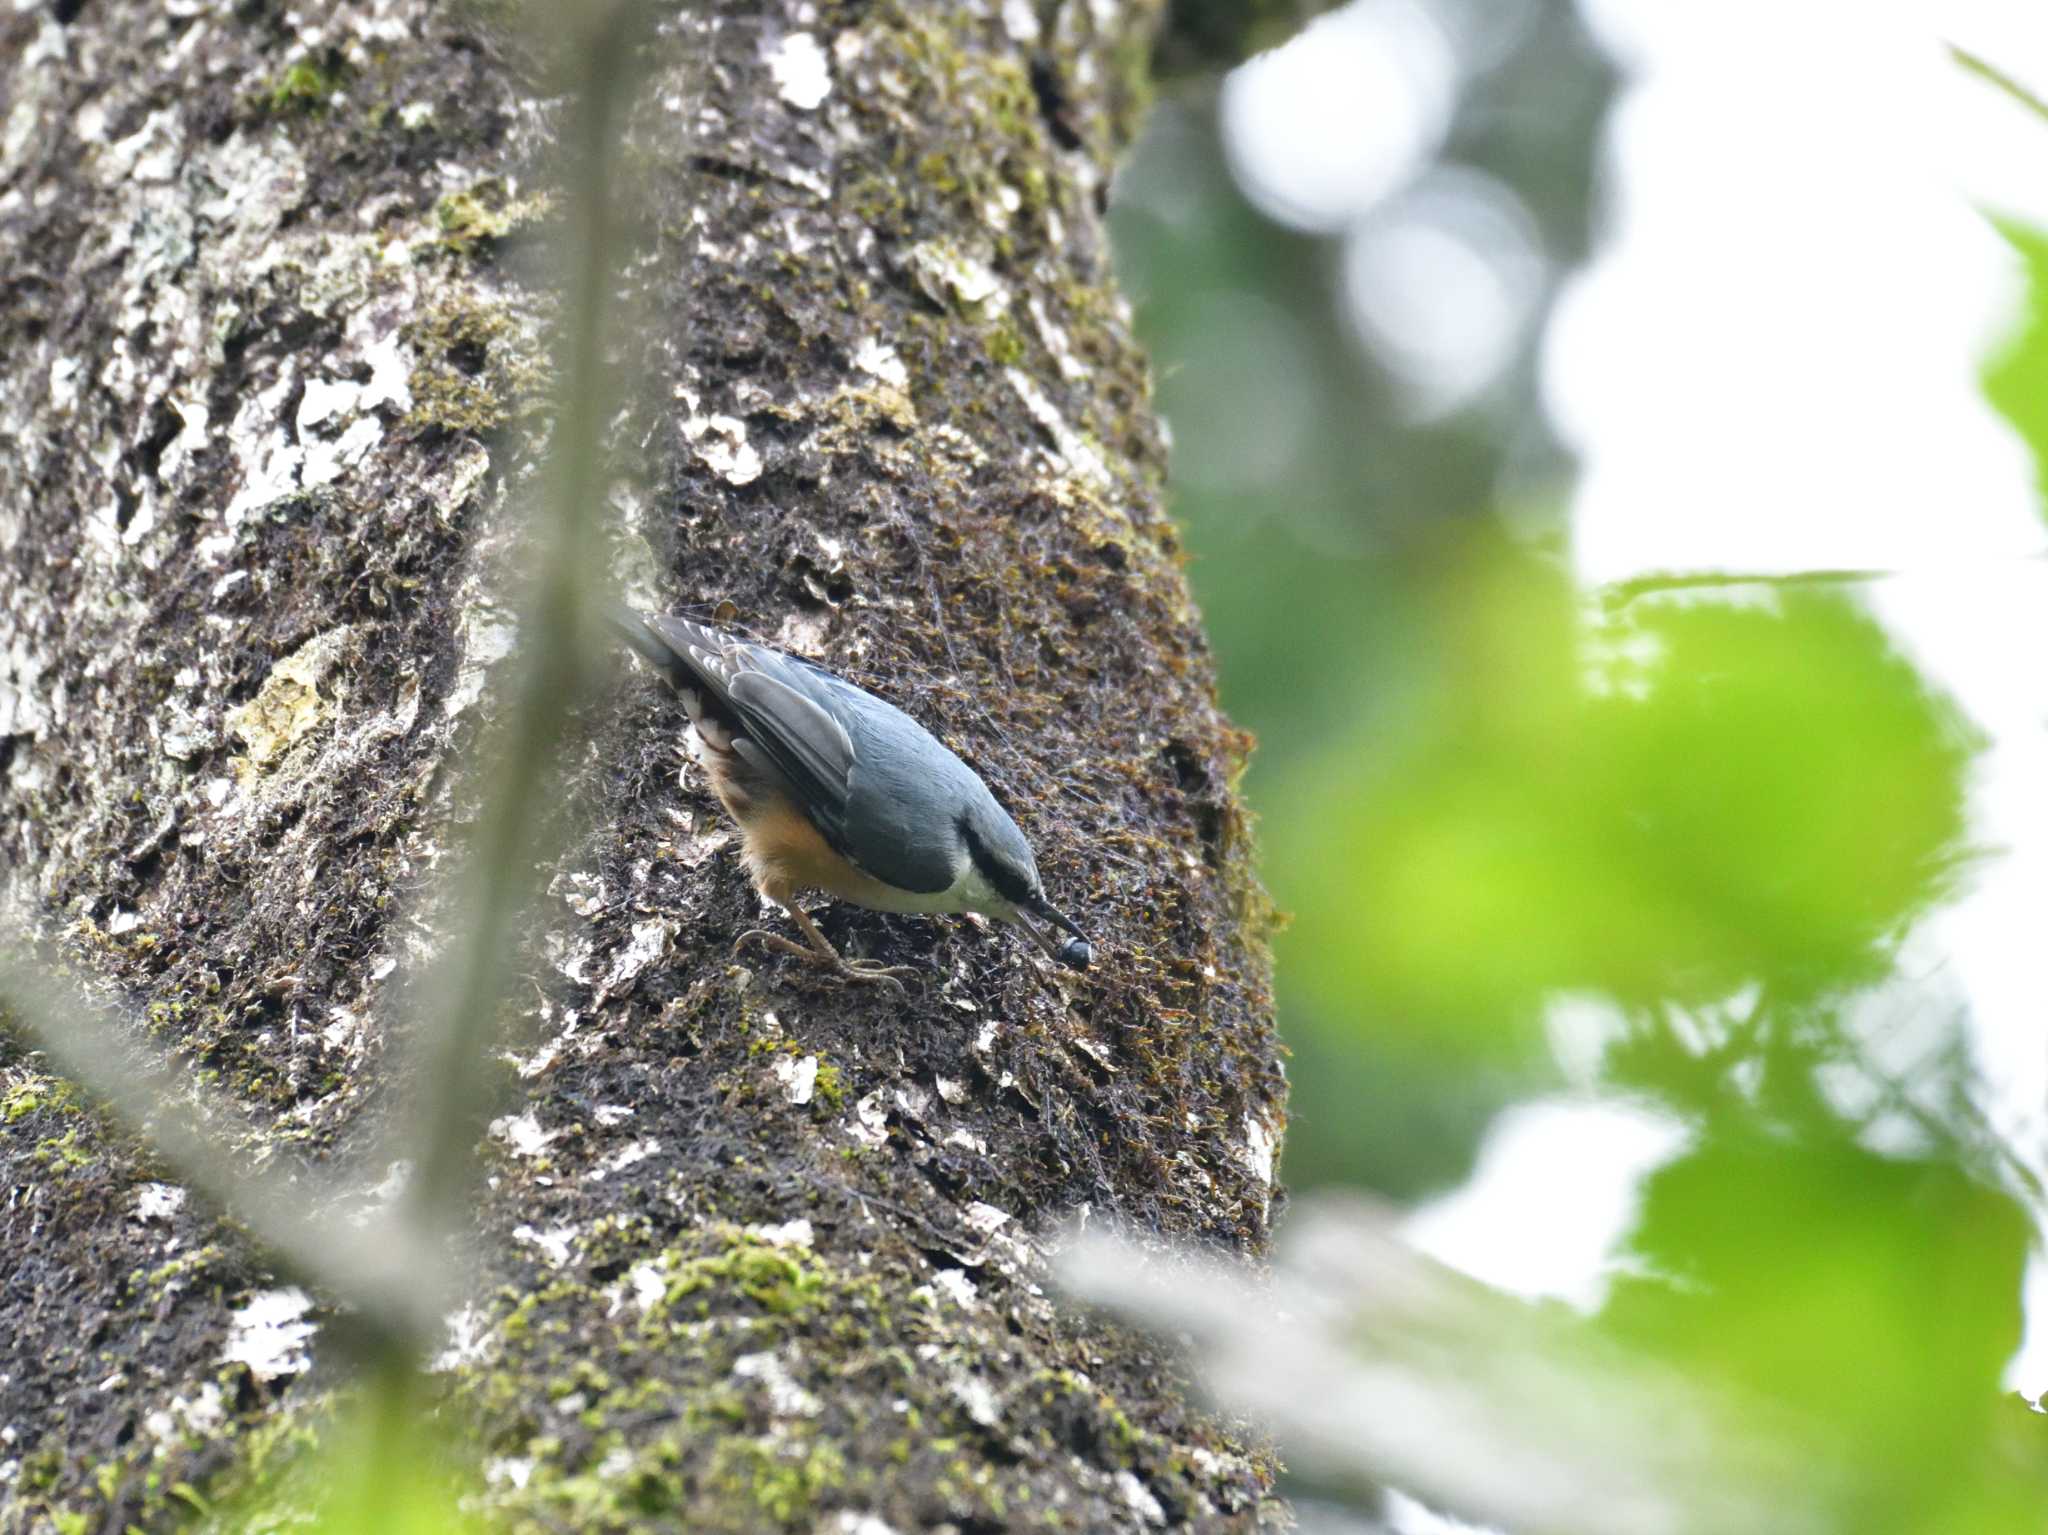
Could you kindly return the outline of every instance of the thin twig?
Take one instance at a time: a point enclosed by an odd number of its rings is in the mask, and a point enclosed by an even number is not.
[[[439,1288],[436,1249],[411,1239],[387,1214],[375,1214],[363,1225],[316,1213],[305,1187],[275,1170],[238,1165],[187,1099],[190,1083],[136,1037],[136,1029],[112,1007],[52,978],[44,968],[15,953],[0,951],[0,1007],[66,1077],[77,1082],[123,1121],[141,1133],[153,1151],[177,1176],[236,1219],[285,1269],[356,1311],[364,1344],[373,1355],[411,1357],[439,1325],[439,1312],[422,1302]]]
[[[1948,44],[1948,51],[1952,59],[1962,68],[1987,82],[2042,119],[2048,120],[2048,102],[2007,73],[1980,56],[1955,44]]]
[[[510,976],[507,952],[514,928],[534,892],[533,868],[546,854],[541,831],[571,704],[593,671],[587,616],[598,577],[587,510],[601,501],[602,439],[616,387],[605,364],[606,322],[618,247],[610,183],[641,5],[635,0],[614,0],[561,21],[574,31],[573,84],[565,157],[564,294],[555,426],[548,453],[547,487],[530,539],[531,573],[511,698],[486,759],[492,779],[481,826],[457,882],[462,927],[430,976],[415,1050],[416,1110],[403,1144],[415,1161],[404,1204],[410,1229],[422,1234],[452,1231],[472,1181],[475,1143],[488,1104],[490,1048]]]
[[[1642,597],[1677,592],[1752,586],[1783,588],[1867,585],[1889,580],[1925,576],[1931,572],[1902,569],[1868,568],[1824,568],[1787,572],[1729,572],[1651,573],[1594,587],[1593,594],[1607,609],[1618,609]],[[2048,560],[2048,550],[2028,553],[1995,556],[1984,562],[1970,561],[1972,576],[1980,563],[1996,568]]]

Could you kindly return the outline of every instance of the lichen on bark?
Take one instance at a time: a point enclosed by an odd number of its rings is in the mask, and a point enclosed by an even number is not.
[[[1049,1234],[1082,1212],[1256,1254],[1264,1248],[1282,1096],[1259,893],[1234,780],[1248,743],[1224,720],[1162,497],[1164,454],[1100,219],[1111,159],[1132,122],[1153,5],[761,4],[668,16],[626,147],[646,240],[621,297],[634,317],[609,538],[639,600],[725,612],[895,698],[977,765],[1031,834],[1061,904],[1084,911],[1103,963],[1075,978],[973,923],[827,912],[834,940],[929,972],[905,1000],[837,989],[788,964],[736,964],[731,940],[763,918],[704,785],[678,766],[679,706],[644,676],[588,701],[565,775],[582,830],[544,896],[525,1007],[506,1087],[472,1233],[484,1267],[437,1380],[493,1468],[485,1502],[515,1527],[809,1529],[866,1516],[897,1528],[1250,1528],[1280,1518],[1257,1441],[1184,1405],[1173,1370],[1135,1338],[1058,1308],[1038,1288]],[[61,940],[80,973],[120,988],[201,1090],[249,1110],[242,1154],[303,1164],[319,1198],[380,1199],[404,1171],[349,1160],[372,1140],[393,983],[442,933],[418,898],[469,813],[454,770],[494,706],[493,672],[518,635],[489,597],[512,536],[503,509],[544,453],[548,295],[532,256],[554,213],[544,171],[555,103],[479,10],[372,0],[314,11],[99,0],[0,20],[0,237],[15,256],[0,288],[0,897],[9,920]],[[0,1524],[34,1529],[68,1515],[156,1524],[310,1438],[337,1383],[318,1332],[267,1375],[230,1344],[277,1285],[254,1254],[16,1044],[0,1044],[0,1246],[23,1257],[0,1282]]]

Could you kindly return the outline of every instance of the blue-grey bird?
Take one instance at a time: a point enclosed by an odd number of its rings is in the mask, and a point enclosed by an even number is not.
[[[888,982],[916,970],[843,959],[794,899],[798,890],[817,889],[858,906],[895,913],[980,913],[1024,931],[1050,958],[1077,969],[1091,964],[1092,949],[1077,925],[1047,902],[1030,844],[975,771],[902,710],[814,663],[687,619],[618,609],[610,620],[636,653],[663,671],[679,693],[692,724],[693,754],[742,833],[745,862],[760,893],[789,912],[809,946],[763,931],[744,933],[734,949],[756,940],[830,968],[845,979]]]

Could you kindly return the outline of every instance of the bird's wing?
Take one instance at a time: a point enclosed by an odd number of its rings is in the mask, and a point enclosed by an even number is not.
[[[633,615],[639,632],[625,620],[616,621],[636,650],[666,666],[680,685],[702,689],[713,712],[729,718],[744,753],[758,752],[786,782],[797,803],[833,847],[870,875],[902,890],[931,894],[949,888],[956,874],[945,827],[925,827],[910,813],[910,798],[933,787],[916,781],[918,765],[871,728],[889,721],[892,734],[922,731],[908,717],[820,666],[677,617]],[[654,656],[644,641],[650,634],[668,656]],[[873,761],[865,760],[855,740],[865,742]]]
[[[722,633],[678,616],[644,615],[622,607],[611,615],[610,622],[642,658],[663,669],[678,686],[707,693],[712,701],[723,709],[730,709],[729,690],[733,667],[730,653],[738,643]]]
[[[851,787],[855,750],[844,726],[816,701],[791,685],[773,664],[777,657],[747,657],[729,684],[728,695],[742,735],[759,744],[800,795],[805,809],[825,828],[843,822]]]
[[[951,819],[928,825],[940,785],[932,781],[930,762],[920,762],[891,747],[889,737],[906,731],[924,735],[920,727],[889,705],[809,662],[747,645],[747,656],[728,689],[741,734],[765,752],[788,780],[802,807],[834,848],[865,872],[899,890],[931,894],[948,889],[955,880]]]

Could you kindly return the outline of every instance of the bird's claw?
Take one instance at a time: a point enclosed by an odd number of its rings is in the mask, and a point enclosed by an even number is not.
[[[813,950],[784,936],[760,929],[744,931],[734,942],[730,953],[737,957],[750,942],[758,942],[767,947],[818,962],[827,962]]]
[[[902,995],[905,990],[901,980],[921,974],[915,967],[885,965],[877,961],[862,959],[847,960],[835,953],[825,953],[776,933],[756,929],[744,932],[733,942],[732,953],[736,956],[750,943],[758,943],[765,947],[794,956],[829,972],[842,981],[888,985]]]
[[[841,979],[851,982],[875,983],[890,986],[899,994],[906,993],[902,978],[913,978],[921,974],[915,967],[882,965],[879,961],[865,960],[845,960],[836,970]]]

